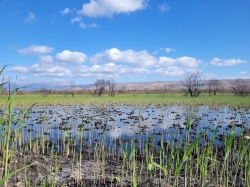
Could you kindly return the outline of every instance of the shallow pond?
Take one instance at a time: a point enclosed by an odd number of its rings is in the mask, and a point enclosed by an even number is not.
[[[220,144],[223,136],[228,134],[233,127],[238,135],[242,130],[250,128],[250,108],[230,108],[225,106],[217,107],[211,107],[202,105],[193,107],[179,106],[109,106],[105,107],[89,106],[77,106],[37,107],[33,108],[24,122],[13,125],[13,129],[17,129],[22,126],[21,134],[19,142],[19,145],[23,144],[38,137],[43,138],[52,142],[56,143],[63,138],[69,138],[78,142],[82,136],[85,144],[95,145],[95,143],[104,141],[107,148],[116,147],[124,147],[126,142],[130,143],[132,139],[138,148],[143,146],[147,137],[156,147],[161,140],[169,143],[174,142],[176,145],[182,141],[186,131],[186,123],[188,118],[192,123],[190,131],[191,139],[194,139],[209,126],[209,129],[206,134],[207,140],[211,139],[217,126],[218,128],[216,144]],[[17,109],[14,112],[14,119],[20,114],[21,110]]]

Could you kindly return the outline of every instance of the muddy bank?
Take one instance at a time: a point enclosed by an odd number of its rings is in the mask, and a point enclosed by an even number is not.
[[[99,160],[94,158],[94,154],[84,153],[83,152],[81,162],[79,162],[78,155],[69,154],[68,156],[47,154],[36,154],[29,152],[23,154],[20,152],[16,152],[10,164],[11,168],[11,171],[32,163],[33,165],[13,176],[9,181],[8,186],[17,186],[21,187],[30,186],[50,186],[52,183],[56,186],[70,186],[68,187],[85,186],[133,186],[133,165],[128,163],[129,160],[124,161],[122,157],[118,156],[110,156],[106,155],[105,160],[101,159]],[[165,178],[163,173],[159,169],[155,168],[153,176],[151,176],[147,169],[147,166],[141,164],[143,158],[138,155],[137,154],[135,162],[136,173],[134,174],[136,179],[137,185],[142,187],[149,186],[172,186],[174,182],[174,176],[172,175]],[[188,181],[188,186],[200,186],[200,181],[190,177],[186,180]],[[178,186],[184,186],[184,170],[182,170],[178,178]],[[207,181],[209,187],[217,187],[216,181]],[[239,183],[235,186],[244,186]]]

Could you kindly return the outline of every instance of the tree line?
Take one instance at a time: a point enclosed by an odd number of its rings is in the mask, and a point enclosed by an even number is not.
[[[190,73],[186,73],[184,79],[181,81],[184,88],[184,95],[189,95],[192,97],[197,97],[202,93],[208,90],[209,95],[216,95],[218,91],[222,86],[222,84],[220,80],[216,79],[210,79],[206,80],[203,78],[203,74],[199,71],[195,71],[197,72]],[[230,88],[232,93],[237,96],[241,96],[248,95],[250,91],[248,86],[246,80],[242,79],[235,79],[230,81]]]

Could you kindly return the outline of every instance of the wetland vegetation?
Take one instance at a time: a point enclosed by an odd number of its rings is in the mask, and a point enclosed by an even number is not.
[[[16,173],[8,179],[8,186],[122,186],[249,186],[250,178],[249,148],[250,106],[248,97],[225,96],[201,96],[197,98],[191,98],[178,95],[121,95],[114,97],[93,97],[86,95],[77,95],[65,98],[61,95],[51,95],[47,97],[36,95],[18,95],[14,94],[9,101],[6,96],[1,96],[1,171],[3,178],[12,172],[24,167],[24,169]]]

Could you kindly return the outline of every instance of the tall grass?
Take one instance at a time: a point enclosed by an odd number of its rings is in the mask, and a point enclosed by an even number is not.
[[[16,144],[17,140],[18,132],[21,129],[16,129],[16,133],[12,136],[12,132],[13,114],[13,107],[15,100],[17,89],[13,92],[13,93],[11,97],[9,97],[8,102],[8,106],[7,113],[6,115],[2,115],[0,116],[1,136],[1,141],[3,138],[3,145],[1,145],[2,157],[1,156],[2,165],[1,163],[2,169],[1,168],[2,173],[1,174],[0,185],[4,183],[4,186],[7,187],[8,185],[8,179],[12,176],[16,174],[18,172],[30,166],[30,165],[26,166],[15,171],[11,173],[9,173],[10,166],[11,160],[16,148]],[[22,121],[30,111],[31,109],[34,105],[32,105],[29,109],[25,110],[22,111],[18,117],[14,122],[14,124],[15,124]],[[0,76],[6,67],[5,65],[0,71]],[[1,93],[3,91],[1,90],[0,90]]]

